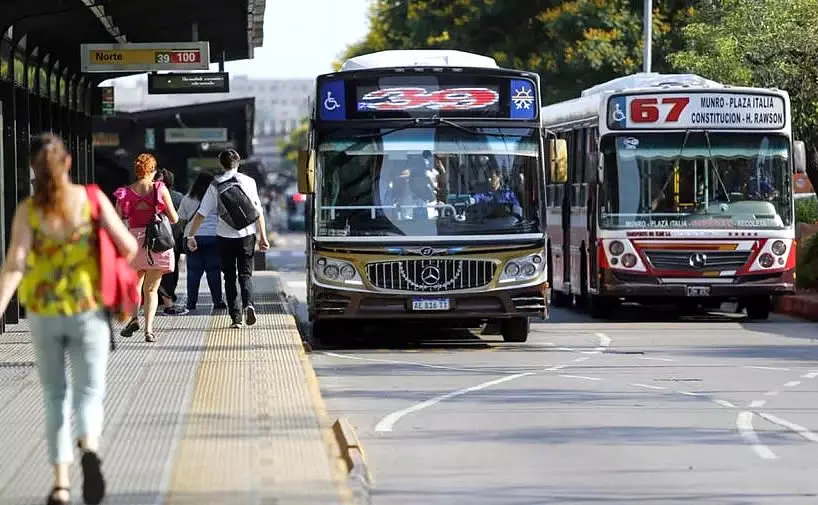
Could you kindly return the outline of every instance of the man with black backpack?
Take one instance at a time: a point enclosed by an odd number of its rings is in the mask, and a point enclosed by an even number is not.
[[[254,179],[238,172],[240,157],[235,150],[230,149],[221,153],[218,158],[223,172],[216,177],[202,199],[200,207],[192,221],[187,236],[187,244],[191,251],[197,248],[195,235],[204,218],[214,212],[218,212],[217,243],[220,254],[225,285],[225,294],[234,329],[242,326],[242,315],[248,326],[255,324],[257,319],[253,301],[252,278],[256,240],[258,235],[260,251],[266,251],[269,247],[266,227],[257,187]],[[236,286],[237,278],[240,287],[241,301],[240,306]]]

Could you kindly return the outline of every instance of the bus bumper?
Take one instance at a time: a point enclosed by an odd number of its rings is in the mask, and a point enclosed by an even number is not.
[[[472,319],[503,319],[523,316],[548,318],[548,307],[546,302],[547,282],[539,285],[480,292],[463,293],[415,294],[390,294],[374,292],[358,292],[315,286],[312,311],[317,319]],[[413,303],[417,300],[438,300],[448,304],[448,309],[440,310],[413,310]]]
[[[688,282],[673,282],[668,279],[646,275],[624,274],[606,269],[602,274],[600,295],[626,298],[630,300],[665,298],[692,298],[733,299],[792,294],[795,290],[795,279],[794,270],[770,274],[740,276],[732,278],[732,282],[712,282],[708,278],[692,279]],[[689,292],[688,288],[709,287],[708,295],[703,295],[697,290]]]

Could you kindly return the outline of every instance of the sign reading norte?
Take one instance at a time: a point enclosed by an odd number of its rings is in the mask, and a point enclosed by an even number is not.
[[[81,44],[81,68],[83,72],[148,72],[166,70],[208,70],[210,61],[209,42],[173,42],[171,43],[137,43],[115,44]]]
[[[784,96],[769,94],[756,94],[733,92],[722,93],[654,94],[615,96],[610,99],[608,105],[608,122],[611,129],[690,129],[703,128],[726,129],[783,129],[786,124],[786,109]]]

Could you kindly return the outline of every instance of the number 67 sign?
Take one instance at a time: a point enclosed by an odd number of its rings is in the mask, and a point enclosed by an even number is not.
[[[609,121],[610,127],[615,129],[628,128],[660,128],[664,126],[676,127],[690,102],[690,97],[684,96],[668,96],[654,95],[652,96],[628,97],[614,97],[609,104]]]

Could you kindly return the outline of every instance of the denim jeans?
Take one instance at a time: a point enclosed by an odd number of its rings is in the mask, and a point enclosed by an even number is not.
[[[69,316],[45,316],[29,313],[31,336],[44,397],[48,451],[51,464],[72,463],[74,456],[74,446],[70,432],[72,396],[76,419],[75,440],[87,436],[98,438],[102,433],[104,417],[104,399],[106,391],[106,376],[111,328],[106,314],[101,311],[91,311]],[[72,387],[68,388],[66,354],[70,360],[72,371]]]
[[[199,289],[202,276],[206,274],[207,281],[213,303],[218,304],[223,302],[221,274],[221,263],[216,236],[196,236],[197,250],[187,254],[187,307],[191,309],[195,308],[198,301]]]
[[[253,290],[252,277],[254,265],[254,256],[256,240],[256,234],[238,238],[218,237],[218,248],[221,258],[221,266],[224,277],[226,301],[231,318],[235,321],[241,314],[242,308],[246,308],[253,303]],[[238,280],[239,288],[238,292],[236,285]]]

